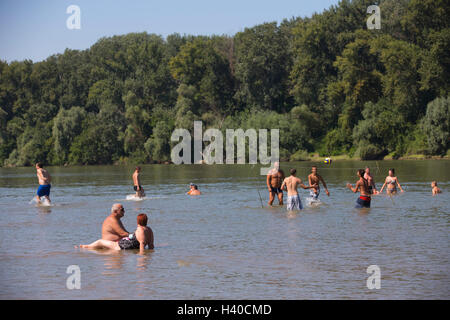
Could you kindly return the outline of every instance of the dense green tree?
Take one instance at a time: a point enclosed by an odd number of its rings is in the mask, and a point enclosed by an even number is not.
[[[55,156],[54,163],[60,165],[66,163],[68,159],[68,154],[72,143],[74,138],[81,133],[82,127],[82,123],[86,117],[86,113],[85,110],[79,107],[73,107],[69,110],[61,109],[59,111],[53,122],[52,137],[53,137],[54,145]]]
[[[429,150],[432,154],[444,155],[450,147],[450,95],[445,98],[437,98],[428,104],[426,114],[422,122],[422,126],[427,138]]]
[[[237,33],[235,37],[235,53],[236,57],[235,72],[235,76],[238,83],[238,89],[235,96],[239,103],[248,107],[256,107],[278,111],[284,111],[288,108],[286,104],[289,100],[288,89],[288,76],[291,65],[291,58],[288,48],[288,38],[275,23],[267,23],[250,28],[247,28],[242,32]]]
[[[367,160],[380,159],[389,153],[396,151],[401,142],[402,134],[408,128],[402,115],[397,112],[387,100],[383,100],[376,103],[369,102],[365,104],[362,114],[364,119],[360,121],[353,131],[353,138],[359,149],[359,155],[362,159]]]
[[[211,111],[218,113],[229,112],[232,107],[231,100],[233,92],[233,81],[227,59],[223,56],[215,49],[211,40],[201,38],[197,38],[182,46],[178,54],[170,60],[170,69],[173,77],[178,81],[180,85],[186,85],[195,90],[191,96],[193,105],[191,111],[198,115],[204,112]]]
[[[29,60],[8,62],[0,61],[0,165],[31,165],[38,160],[48,164],[75,164],[138,163],[167,161],[170,157],[170,134],[176,128],[193,129],[193,120],[202,120],[205,128],[234,129],[280,129],[280,154],[283,159],[307,159],[309,152],[317,151],[322,155],[354,154],[366,159],[377,159],[387,155],[396,157],[414,153],[443,156],[448,151],[448,93],[450,86],[450,33],[448,0],[384,0],[379,2],[381,13],[381,30],[367,30],[367,6],[375,4],[372,0],[343,0],[320,13],[253,26],[233,35],[198,36],[173,34],[164,38],[156,34],[136,33],[102,38],[86,50],[66,50],[35,63]]]

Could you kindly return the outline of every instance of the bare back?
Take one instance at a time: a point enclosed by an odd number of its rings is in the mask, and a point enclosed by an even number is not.
[[[356,189],[359,190],[361,195],[370,197],[371,195],[371,193],[369,189],[369,183],[365,180],[361,178],[356,184]]]
[[[297,195],[298,193],[297,189],[298,187],[302,182],[300,179],[294,176],[287,177],[289,178],[284,179],[283,185],[285,185],[287,189],[288,193],[288,197],[289,196]]]
[[[144,247],[148,245],[148,249],[154,249],[154,237],[152,229],[146,226],[145,227],[139,226],[138,226],[135,232],[136,238],[139,242],[144,244]]]

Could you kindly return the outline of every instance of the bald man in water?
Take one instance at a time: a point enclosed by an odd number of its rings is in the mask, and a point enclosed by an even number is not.
[[[124,216],[125,211],[122,205],[117,203],[113,205],[111,209],[111,213],[104,221],[102,227],[102,240],[119,241],[121,238],[128,237],[129,234],[124,227],[120,219]]]
[[[270,170],[267,176],[266,182],[269,192],[269,200],[268,204],[271,206],[274,200],[276,195],[278,196],[279,204],[283,206],[283,191],[281,188],[282,183],[285,178],[285,176],[284,172],[280,169],[280,165],[278,161],[274,163],[274,168]]]

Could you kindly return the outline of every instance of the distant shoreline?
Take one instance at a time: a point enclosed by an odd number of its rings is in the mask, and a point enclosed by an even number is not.
[[[280,159],[280,163],[301,162],[323,162],[327,158],[331,158],[332,162],[351,161],[387,161],[406,160],[410,161],[429,160],[437,160],[450,161],[450,155],[440,156],[411,155],[409,156],[401,157],[394,159],[391,157],[387,156],[383,159],[375,160],[362,160],[357,157],[350,157],[347,155],[339,155],[337,156],[326,157],[316,156],[312,156],[308,159],[296,160],[291,161],[288,159]],[[52,165],[47,165],[47,167],[73,167],[96,166],[125,166],[146,165],[173,165],[173,163],[168,161],[163,162],[147,163],[119,162],[108,164],[92,164],[86,165],[80,164],[56,166]],[[32,165],[28,166],[0,166],[0,168],[22,168],[33,167]],[[203,165],[207,165],[206,163]]]

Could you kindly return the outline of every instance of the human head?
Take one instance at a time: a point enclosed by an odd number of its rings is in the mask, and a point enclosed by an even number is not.
[[[357,173],[359,177],[362,177],[363,179],[365,172],[365,170],[363,169],[359,169]]]
[[[141,168],[142,167],[138,166],[134,169],[138,172],[140,172]]]
[[[274,169],[279,170],[280,166],[279,162],[277,161],[278,162],[274,162]]]
[[[145,214],[142,213],[137,216],[137,224],[143,226],[147,226],[147,223],[148,219],[146,214]]]
[[[198,186],[197,185],[193,185],[193,188],[196,190],[198,190]]]
[[[365,173],[370,174],[370,168],[368,167],[365,168]]]
[[[125,211],[122,205],[118,203],[115,204],[114,203],[111,209],[111,214],[115,214],[120,217],[123,217]]]
[[[434,187],[432,188],[437,187],[437,182],[436,181],[432,181],[431,183],[431,187]]]
[[[315,166],[312,166],[311,171],[314,175],[315,174],[317,173],[317,166],[313,165]]]
[[[394,168],[390,168],[392,169],[389,169],[389,176],[394,176],[395,175],[395,171]]]
[[[43,166],[41,162],[37,162],[35,166],[37,167],[35,168],[43,168]]]
[[[195,185],[194,183],[190,183],[190,188],[191,190],[194,189]]]
[[[296,170],[297,169],[294,168],[290,169],[290,174],[293,176],[295,176],[296,172]]]

